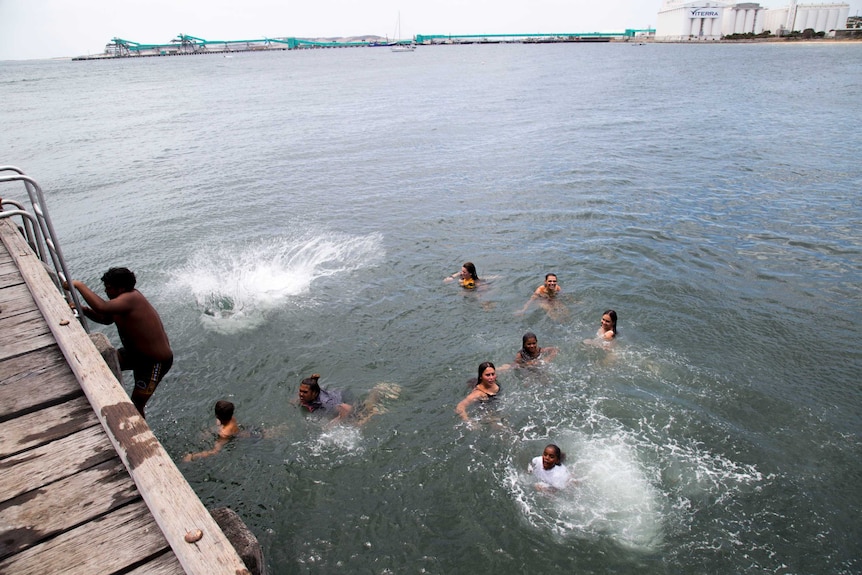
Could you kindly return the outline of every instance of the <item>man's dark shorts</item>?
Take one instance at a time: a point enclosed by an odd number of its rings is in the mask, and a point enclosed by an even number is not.
[[[123,348],[118,351],[121,371],[132,370],[134,375],[135,385],[135,391],[140,395],[148,397],[152,395],[159,383],[172,366],[173,358],[159,362],[155,361],[148,357],[138,354],[134,354]]]

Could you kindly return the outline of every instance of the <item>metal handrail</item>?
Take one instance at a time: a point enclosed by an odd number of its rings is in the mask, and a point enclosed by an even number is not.
[[[0,166],[0,172],[15,172],[15,175],[0,175],[0,184],[19,181],[23,182],[31,204],[33,213],[28,212],[22,204],[13,200],[2,200],[3,205],[13,205],[17,209],[6,211],[0,211],[0,218],[20,216],[24,224],[24,233],[27,240],[45,266],[53,264],[54,273],[52,279],[64,298],[74,306],[74,312],[85,331],[90,332],[76,292],[72,285],[72,280],[47,208],[42,190],[38,183],[15,166]],[[68,290],[63,287],[64,283],[69,286]]]
[[[28,243],[42,260],[44,257],[44,241],[41,235],[41,231],[33,215],[28,212],[22,203],[9,199],[3,200],[0,198],[2,205],[13,205],[17,210],[10,211],[6,210],[4,217],[9,217],[19,215],[21,216],[24,224],[23,229],[25,237]],[[0,211],[2,211],[2,206],[0,206]]]

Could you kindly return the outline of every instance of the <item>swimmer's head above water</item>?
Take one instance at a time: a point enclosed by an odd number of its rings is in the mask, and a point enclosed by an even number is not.
[[[487,386],[493,385],[496,381],[496,368],[492,362],[483,362],[478,366],[477,381],[477,385],[485,384]]]
[[[558,279],[555,273],[549,273],[545,275],[544,285],[543,283],[547,297],[554,297],[560,289],[558,283]]]
[[[617,328],[617,314],[614,310],[610,309],[605,311],[602,315],[601,322],[601,330],[604,332],[611,331],[615,337],[618,333]]]
[[[537,337],[533,332],[528,332],[523,335],[522,340],[522,347],[527,354],[531,357],[535,357],[539,351],[539,347],[537,341]]]
[[[475,265],[471,262],[465,262],[462,267],[460,276],[462,281],[471,280],[475,283],[480,280],[479,279]]]
[[[320,377],[320,374],[312,374],[311,376],[302,380],[299,387],[299,399],[302,404],[306,404],[315,400],[320,395],[320,389],[318,381]]]
[[[234,414],[235,407],[233,403],[225,400],[220,400],[216,402],[214,410],[217,420],[224,425],[228,424],[232,418]]]
[[[565,458],[565,454],[561,452],[560,448],[554,444],[548,444],[545,448],[542,455],[542,462],[544,470],[549,470],[556,466],[560,466]]]

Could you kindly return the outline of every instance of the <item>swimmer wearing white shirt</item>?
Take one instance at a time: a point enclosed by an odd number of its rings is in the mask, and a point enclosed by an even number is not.
[[[565,454],[561,452],[560,448],[554,444],[550,444],[545,447],[542,455],[534,458],[528,466],[528,471],[534,475],[540,482],[536,484],[536,488],[541,491],[548,491],[553,492],[565,488],[572,482],[568,470],[562,462],[565,458]]]

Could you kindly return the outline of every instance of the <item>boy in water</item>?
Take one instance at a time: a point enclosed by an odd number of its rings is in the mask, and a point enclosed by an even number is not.
[[[228,441],[239,433],[239,427],[234,414],[235,407],[233,403],[225,400],[220,400],[216,402],[214,410],[219,428],[218,435],[214,447],[209,450],[196,453],[189,453],[184,457],[184,461],[191,461],[217,454]]]
[[[525,304],[522,309],[517,312],[517,316],[525,313],[533,301],[538,301],[539,305],[548,313],[548,316],[555,320],[563,320],[568,318],[568,310],[558,297],[561,291],[556,274],[548,272],[542,285],[538,286],[530,298]]]

